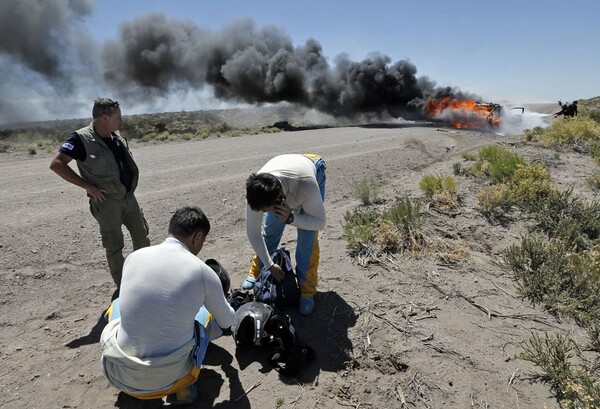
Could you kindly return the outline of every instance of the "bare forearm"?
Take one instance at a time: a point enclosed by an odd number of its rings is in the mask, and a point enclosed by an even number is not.
[[[86,190],[89,188],[90,183],[85,180],[78,175],[71,167],[64,163],[56,160],[51,163],[50,168],[53,171],[59,176],[66,181],[74,185],[82,188]]]

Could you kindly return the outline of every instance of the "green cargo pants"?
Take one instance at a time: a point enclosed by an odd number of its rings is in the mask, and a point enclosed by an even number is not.
[[[133,250],[149,246],[150,242],[148,238],[149,229],[141,209],[133,193],[128,193],[124,196],[116,197],[112,196],[101,202],[90,199],[90,211],[99,224],[103,247],[105,248],[108,265],[111,275],[117,287],[120,287],[124,259],[122,251],[124,246],[124,237],[122,229],[123,224],[128,230],[132,240]]]

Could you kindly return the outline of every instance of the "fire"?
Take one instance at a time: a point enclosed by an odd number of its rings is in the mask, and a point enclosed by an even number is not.
[[[498,127],[502,124],[500,119],[502,108],[500,105],[492,103],[481,103],[471,99],[459,100],[451,96],[445,96],[440,98],[435,98],[428,100],[425,107],[425,111],[427,115],[434,119],[446,121],[456,128],[484,128],[488,126]]]

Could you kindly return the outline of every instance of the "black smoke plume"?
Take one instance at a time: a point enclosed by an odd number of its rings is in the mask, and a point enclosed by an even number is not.
[[[179,88],[200,88],[210,84],[216,97],[223,100],[251,103],[279,102],[284,101],[295,103],[335,115],[349,116],[358,113],[390,114],[396,116],[405,111],[415,110],[408,103],[421,100],[432,92],[433,82],[416,78],[417,68],[408,61],[392,62],[388,56],[376,55],[359,62],[354,62],[344,55],[337,57],[333,68],[328,62],[319,43],[312,38],[296,48],[287,34],[277,27],[258,27],[249,19],[239,21],[216,33],[202,30],[193,23],[168,18],[161,14],[153,14],[123,24],[120,29],[120,38],[104,45],[103,56],[106,64],[105,79],[116,88],[134,94],[141,91],[146,94],[161,95]]]
[[[88,112],[91,101],[100,94],[124,100],[130,105],[147,104],[181,91],[210,89],[214,96],[221,101],[256,104],[286,102],[297,104],[337,116],[351,117],[357,114],[403,116],[420,114],[424,100],[440,91],[429,78],[417,75],[417,68],[409,61],[393,61],[385,55],[374,54],[359,62],[351,61],[347,55],[337,56],[331,66],[317,40],[311,39],[295,47],[290,37],[280,28],[273,26],[257,27],[251,19],[240,20],[218,31],[208,31],[187,20],[171,18],[159,13],[144,16],[120,24],[118,37],[101,44],[93,42],[83,23],[93,10],[92,0],[3,0],[0,4],[0,25],[3,34],[0,38],[0,75],[9,80],[0,85],[0,122],[18,111],[18,101],[37,100],[50,113],[66,115],[74,100],[83,101]],[[63,104],[46,104],[42,102],[59,98]]]

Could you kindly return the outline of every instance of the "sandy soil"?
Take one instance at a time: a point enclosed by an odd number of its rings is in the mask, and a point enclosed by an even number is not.
[[[151,242],[158,243],[164,238],[171,213],[180,205],[200,205],[214,224],[200,258],[217,258],[230,271],[234,287],[242,282],[252,253],[245,236],[243,187],[246,176],[276,154],[292,152],[319,152],[329,163],[326,199],[329,223],[321,235],[322,261],[315,313],[307,318],[290,311],[298,332],[317,352],[317,360],[296,379],[281,378],[258,351],[236,349],[232,338],[222,338],[210,347],[198,384],[202,396],[196,408],[536,408],[557,406],[547,386],[530,382],[533,366],[514,357],[533,331],[556,331],[573,329],[570,323],[559,323],[518,296],[510,276],[497,265],[502,250],[518,240],[524,224],[516,220],[506,226],[491,224],[476,211],[476,181],[459,177],[463,206],[454,218],[431,210],[425,228],[426,233],[465,247],[471,256],[458,264],[446,264],[430,256],[419,260],[400,256],[386,263],[362,268],[348,256],[342,232],[343,214],[360,204],[351,194],[350,183],[365,176],[381,179],[387,204],[399,196],[422,197],[418,184],[423,174],[452,174],[452,163],[463,161],[461,154],[491,143],[505,144],[524,156],[545,162],[556,182],[591,195],[584,181],[594,165],[588,156],[564,152],[558,158],[550,151],[520,143],[518,137],[503,137],[478,131],[443,129],[427,123],[401,123],[326,129],[152,145],[133,144],[132,149],[142,173],[137,195],[151,227]],[[18,154],[0,154],[0,408],[138,408],[144,406],[119,396],[103,377],[99,362],[100,313],[107,307],[114,288],[106,267],[97,226],[89,213],[84,192],[64,182],[48,169],[50,154],[32,159]],[[286,233],[284,245],[294,248],[294,236]]]

